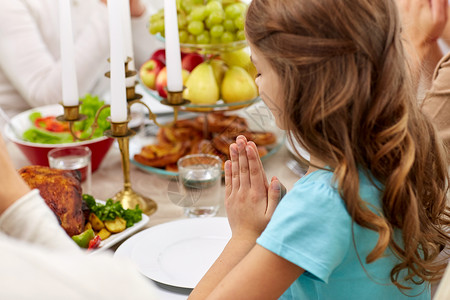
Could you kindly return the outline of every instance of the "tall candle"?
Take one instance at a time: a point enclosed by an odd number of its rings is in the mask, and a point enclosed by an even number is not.
[[[124,41],[124,62],[129,56],[132,60],[128,64],[128,70],[135,70],[135,66],[133,46],[132,37],[131,23],[130,8],[130,4],[128,0],[122,0],[123,6],[124,4],[122,17],[123,17]],[[126,78],[126,87],[134,87],[136,79],[136,76]]]
[[[167,72],[167,87],[168,91],[174,92],[178,92],[183,90],[181,59],[179,38],[177,17],[176,0],[164,0],[164,13],[165,35],[166,62]]]
[[[74,54],[74,48],[71,13],[70,0],[59,0],[59,8],[60,40],[61,67],[62,79],[62,98],[64,106],[74,106],[78,105],[79,100],[77,79],[76,72]]]
[[[123,43],[124,39],[122,17],[123,6],[120,1],[116,0],[108,1],[109,21],[110,45],[110,72],[111,94],[111,122],[125,122],[127,119],[127,112],[126,93],[125,80],[124,51]]]
[[[127,57],[129,57],[133,59],[134,57],[133,49],[132,36],[131,22],[130,9],[130,4],[128,0],[124,1],[125,0],[122,0],[123,5],[124,5],[122,18],[123,17],[124,40],[124,47],[125,49],[124,54],[124,58],[126,61]],[[134,61],[132,61],[131,64],[133,70],[135,69],[134,65]]]

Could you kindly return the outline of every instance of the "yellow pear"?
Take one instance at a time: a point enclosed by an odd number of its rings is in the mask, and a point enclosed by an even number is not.
[[[251,61],[249,52],[245,49],[229,52],[226,52],[222,53],[220,57],[230,66],[239,66],[243,68],[247,68],[246,67]]]
[[[217,83],[214,75],[213,68],[209,62],[203,62],[193,69],[188,78],[185,85],[185,89],[183,93],[184,98],[191,101],[191,103],[201,105],[208,105],[215,104],[219,99],[219,87]]]
[[[213,69],[214,75],[216,79],[217,84],[220,86],[223,79],[226,71],[228,68],[224,61],[219,59],[212,59],[210,62],[211,65]]]
[[[256,77],[257,72],[255,67],[251,61],[249,52],[245,49],[235,51],[231,52],[225,52],[221,54],[221,58],[230,66],[239,66],[243,68],[254,78]]]
[[[250,100],[258,96],[258,90],[254,80],[248,72],[244,68],[237,66],[231,66],[226,72],[223,80],[221,86],[222,99],[227,103],[239,102],[243,101]]]

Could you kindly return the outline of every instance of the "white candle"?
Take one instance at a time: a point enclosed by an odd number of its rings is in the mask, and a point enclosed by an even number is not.
[[[123,13],[123,18],[124,40],[124,46],[125,50],[124,55],[124,61],[126,61],[127,57],[134,59],[134,55],[132,37],[131,21],[130,10],[130,5],[128,0],[122,0],[123,6],[124,4]],[[133,59],[129,64],[129,69],[131,70],[135,70],[135,64]]]
[[[129,56],[132,60],[128,64],[128,70],[135,70],[134,53],[133,49],[132,34],[131,23],[130,8],[130,4],[128,0],[121,0],[124,6],[123,11],[123,18],[124,40],[124,61],[126,61]],[[126,77],[126,87],[135,87],[136,76]]]
[[[77,79],[74,56],[74,47],[71,15],[70,0],[59,0],[59,8],[60,40],[61,63],[62,81],[62,98],[64,106],[74,106],[78,105],[79,100]]]
[[[125,122],[127,119],[127,113],[126,92],[125,81],[124,52],[123,40],[124,40],[122,17],[123,6],[119,0],[115,0],[111,1],[108,1],[109,21],[110,45],[110,66],[111,100],[111,122]]]
[[[183,90],[181,59],[177,17],[176,0],[164,0],[164,12],[165,34],[166,63],[167,71],[167,87],[168,91],[174,92],[178,92]]]

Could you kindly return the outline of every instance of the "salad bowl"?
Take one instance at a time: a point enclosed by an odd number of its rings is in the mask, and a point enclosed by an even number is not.
[[[30,118],[31,114],[38,112],[44,117],[63,115],[63,108],[60,104],[42,106],[28,110],[18,114],[12,118],[10,123],[5,125],[4,132],[5,137],[13,142],[33,165],[37,165],[48,166],[48,160],[47,155],[50,150],[57,148],[65,148],[79,146],[86,146],[91,150],[92,154],[91,160],[92,168],[92,172],[97,170],[114,141],[114,139],[103,136],[84,141],[80,141],[65,143],[60,143],[52,144],[26,141],[23,137],[23,133],[34,126]]]

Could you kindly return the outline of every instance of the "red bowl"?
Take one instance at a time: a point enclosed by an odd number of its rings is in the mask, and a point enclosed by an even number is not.
[[[91,149],[92,155],[91,159],[92,171],[93,172],[97,170],[114,141],[114,139],[103,136],[92,140],[60,144],[49,144],[35,143],[24,141],[21,137],[23,132],[31,127],[32,123],[29,119],[29,115],[33,112],[39,111],[44,116],[57,116],[63,114],[63,107],[60,105],[50,105],[31,109],[14,116],[11,120],[12,125],[16,130],[19,136],[16,136],[9,123],[5,126],[4,135],[10,140],[15,143],[31,163],[31,164],[36,165],[48,166],[48,159],[47,155],[49,151],[55,148],[64,148],[78,146],[85,146]]]

